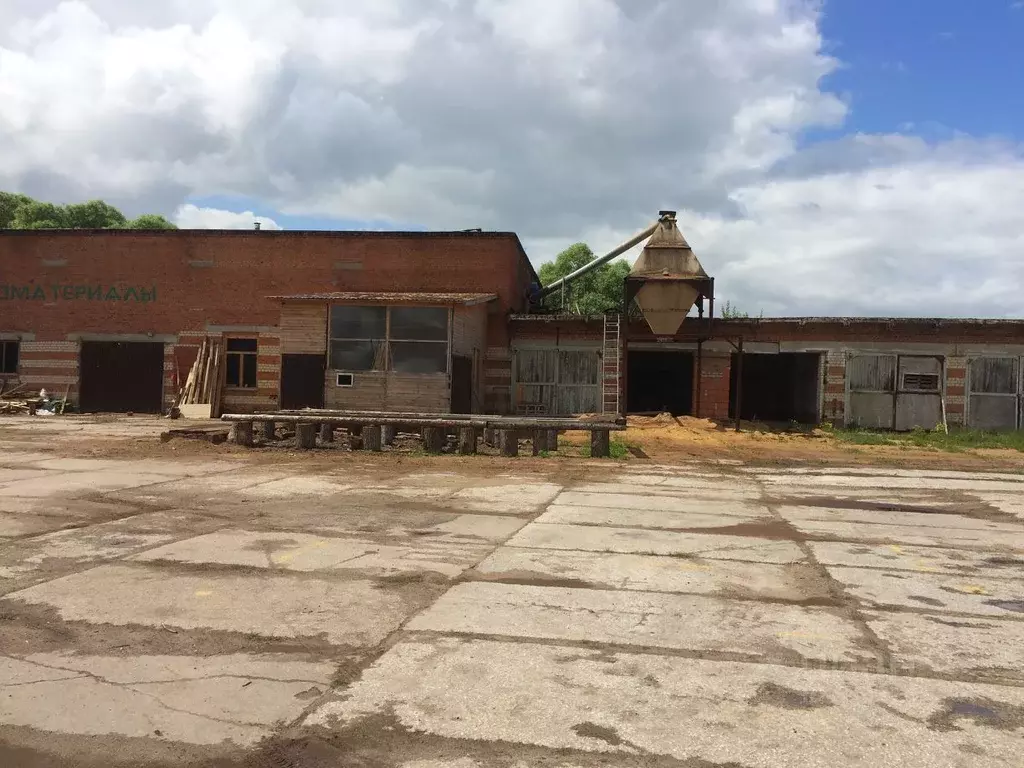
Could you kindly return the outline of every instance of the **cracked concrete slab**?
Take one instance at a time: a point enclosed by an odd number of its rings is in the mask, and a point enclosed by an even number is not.
[[[128,469],[112,469],[92,472],[60,473],[45,473],[41,476],[10,482],[0,486],[0,497],[42,498],[60,495],[64,496],[89,492],[118,490],[168,482],[168,476],[164,474],[138,472]]]
[[[318,497],[332,495],[350,490],[353,486],[334,482],[320,478],[299,476],[284,478],[239,489],[241,495],[254,498],[280,498],[284,499],[296,496]]]
[[[535,579],[538,584],[579,581],[591,586],[613,589],[701,594],[717,594],[735,597],[790,601],[827,600],[830,596],[827,583],[812,566],[800,565],[780,565],[694,558],[690,559],[644,555],[523,549],[505,547],[496,551],[471,573],[488,577],[526,580]]]
[[[826,566],[828,573],[851,595],[870,606],[896,606],[938,613],[953,612],[1024,620],[1024,580],[987,578],[985,574],[957,575],[934,573],[916,573],[836,566]]]
[[[905,674],[922,675],[935,673],[999,681],[1024,682],[1024,646],[1020,641],[1024,629],[1019,622],[988,617],[974,618],[875,611],[864,614],[870,628],[890,651],[895,666]]]
[[[705,502],[701,504],[695,504],[693,510],[666,511],[630,510],[605,507],[595,507],[553,504],[535,522],[548,524],[591,525],[676,530],[699,528],[731,527],[742,521],[771,518],[771,513],[766,506],[733,502]]]
[[[405,619],[407,611],[401,597],[366,580],[330,581],[307,577],[300,582],[285,574],[239,574],[203,573],[184,575],[141,565],[106,565],[9,594],[4,599],[55,607],[65,621],[81,621],[97,624],[168,626],[190,629],[211,629],[287,638],[322,636],[335,645],[373,646],[379,643]]]
[[[401,642],[381,658],[349,690],[345,700],[325,703],[307,718],[307,724],[336,729],[353,727],[385,712],[394,713],[397,728],[458,740],[482,740],[615,755],[669,756],[692,765],[741,765],[747,768],[776,768],[780,765],[861,768],[895,764],[908,768],[962,768],[966,765],[1014,766],[1019,758],[1019,731],[998,726],[1000,719],[1024,708],[1024,689],[889,676],[605,652],[504,642],[443,640]]]
[[[463,489],[454,494],[449,501],[452,505],[466,510],[487,512],[493,514],[520,514],[533,511],[551,502],[561,492],[561,486],[548,483],[516,483],[490,486],[486,485]]]
[[[1024,536],[1018,533],[1009,534],[1004,531],[993,531],[969,528],[946,528],[849,522],[845,521],[802,520],[790,520],[794,528],[806,535],[839,540],[944,547],[957,546],[989,549],[995,552],[1024,552]]]
[[[894,511],[885,511],[865,509],[848,509],[806,506],[780,506],[776,508],[778,514],[790,521],[829,521],[863,523],[875,525],[892,525],[913,528],[949,528],[991,531],[999,533],[1024,537],[1024,525],[999,522],[972,517],[967,515]]]
[[[960,473],[956,477],[944,478],[898,475],[876,476],[860,476],[849,474],[786,475],[773,473],[761,475],[761,480],[768,486],[783,486],[795,488],[814,487],[824,489],[839,488],[880,489],[884,490],[901,489],[950,490],[1005,492],[1024,492],[1024,476],[1008,476],[1015,479],[990,480],[976,479],[969,473]]]
[[[362,570],[385,575],[408,572],[430,571],[454,578],[478,562],[492,548],[485,543],[435,543],[426,538],[414,539],[414,545],[388,545],[366,540],[323,537],[298,533],[282,533],[239,530],[224,530],[156,548],[132,557],[133,561],[173,561],[186,563],[231,565],[304,572],[348,570]]]
[[[733,653],[768,659],[862,662],[876,660],[875,653],[863,649],[861,630],[852,622],[823,609],[723,600],[709,597],[642,592],[627,592],[475,582],[458,584],[407,625],[410,630],[464,633],[566,641],[586,641],[699,652]]]
[[[759,490],[752,486],[747,489],[729,486],[715,487],[704,487],[698,490],[690,490],[657,486],[640,486],[624,483],[582,483],[560,494],[557,503],[587,506],[675,511],[684,511],[692,506],[695,500],[730,501],[757,500],[760,496]]]
[[[806,561],[806,555],[795,542],[751,537],[629,528],[620,528],[532,523],[507,542],[512,547],[662,555],[683,557],[692,556],[716,559],[725,559],[784,564]]]
[[[447,540],[480,540],[494,543],[503,541],[507,539],[527,524],[527,520],[496,516],[470,514],[459,516],[449,521],[435,525],[425,529],[418,529],[418,532],[440,533]]]
[[[175,656],[103,657],[62,654],[37,654],[18,659],[0,656],[0,723],[53,732],[98,736],[117,735],[140,738],[157,738],[196,744],[217,744],[226,740],[241,745],[251,745],[268,735],[275,726],[299,716],[315,691],[326,690],[334,672],[334,665],[293,660],[287,657],[238,655],[205,657]]]
[[[0,468],[0,486],[2,486],[16,481],[32,479],[45,476],[50,474],[42,470],[20,468],[18,469]]]
[[[210,522],[191,514],[159,512],[144,514],[82,528],[53,532],[0,547],[0,593],[21,588],[45,579],[61,575],[79,564],[118,559],[151,547],[155,547],[178,538],[185,531],[209,526]]]
[[[1024,555],[1002,555],[984,550],[960,549],[906,545],[877,545],[852,542],[809,542],[808,545],[819,562],[825,565],[880,568],[890,570],[902,570],[926,573],[974,574],[984,570],[986,577],[1020,578],[1024,564]]]

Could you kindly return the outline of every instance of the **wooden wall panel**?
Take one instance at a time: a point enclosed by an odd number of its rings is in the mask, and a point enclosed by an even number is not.
[[[324,354],[326,350],[328,308],[326,304],[286,304],[282,306],[280,322],[281,354]]]

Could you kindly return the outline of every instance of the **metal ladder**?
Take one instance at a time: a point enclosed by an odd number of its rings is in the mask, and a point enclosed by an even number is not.
[[[621,377],[621,314],[605,314],[604,319],[604,329],[602,363],[602,399],[603,413],[619,415],[620,411]]]

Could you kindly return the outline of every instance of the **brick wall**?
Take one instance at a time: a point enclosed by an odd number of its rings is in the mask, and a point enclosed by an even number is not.
[[[824,397],[822,415],[823,421],[830,422],[836,426],[840,426],[845,423],[846,401],[846,364],[847,356],[844,351],[828,351],[825,358]]]
[[[281,306],[266,296],[329,291],[449,291],[494,293],[500,296],[494,311],[501,316],[522,309],[530,275],[520,262],[526,259],[516,236],[490,233],[457,234],[236,232],[200,231],[154,233],[124,232],[10,232],[0,234],[0,332],[35,333],[38,341],[65,341],[70,333],[153,333],[158,335],[203,330],[209,325],[276,326]]]
[[[67,390],[70,401],[77,402],[78,395],[79,347],[78,342],[59,341],[22,341],[20,345],[18,383],[26,386],[23,392],[36,392],[45,388],[53,397],[62,397]]]
[[[208,328],[218,326],[277,327],[282,306],[268,296],[333,291],[480,292],[500,297],[488,306],[488,345],[508,349],[507,313],[522,310],[534,275],[516,235],[497,233],[333,233],[182,231],[162,233],[121,231],[117,232],[0,232],[0,332],[7,338],[22,338],[18,380],[36,388],[44,387],[61,394],[70,383],[72,400],[78,397],[78,335],[137,334],[178,338],[178,344],[168,344],[164,364],[164,401],[169,405],[184,380]],[[276,405],[279,396],[280,342],[275,335],[261,335],[257,391],[227,393],[225,405],[233,410],[254,410]],[[508,402],[508,392],[495,383],[489,393],[492,403]]]
[[[960,426],[965,423],[966,399],[966,381],[968,362],[967,357],[951,356],[945,359],[946,415],[948,424]]]
[[[700,388],[700,406],[695,415],[702,418],[723,419],[728,418],[729,414],[730,383],[731,371],[731,356],[720,356],[703,354],[701,369],[699,377],[695,367],[695,386]],[[696,391],[694,406],[696,410]]]

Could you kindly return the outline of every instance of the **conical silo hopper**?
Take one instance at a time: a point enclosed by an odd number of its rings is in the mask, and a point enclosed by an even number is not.
[[[655,337],[673,337],[696,301],[704,292],[702,288],[710,280],[678,227],[675,214],[664,211],[657,228],[631,270],[629,281],[638,286],[635,299]]]

